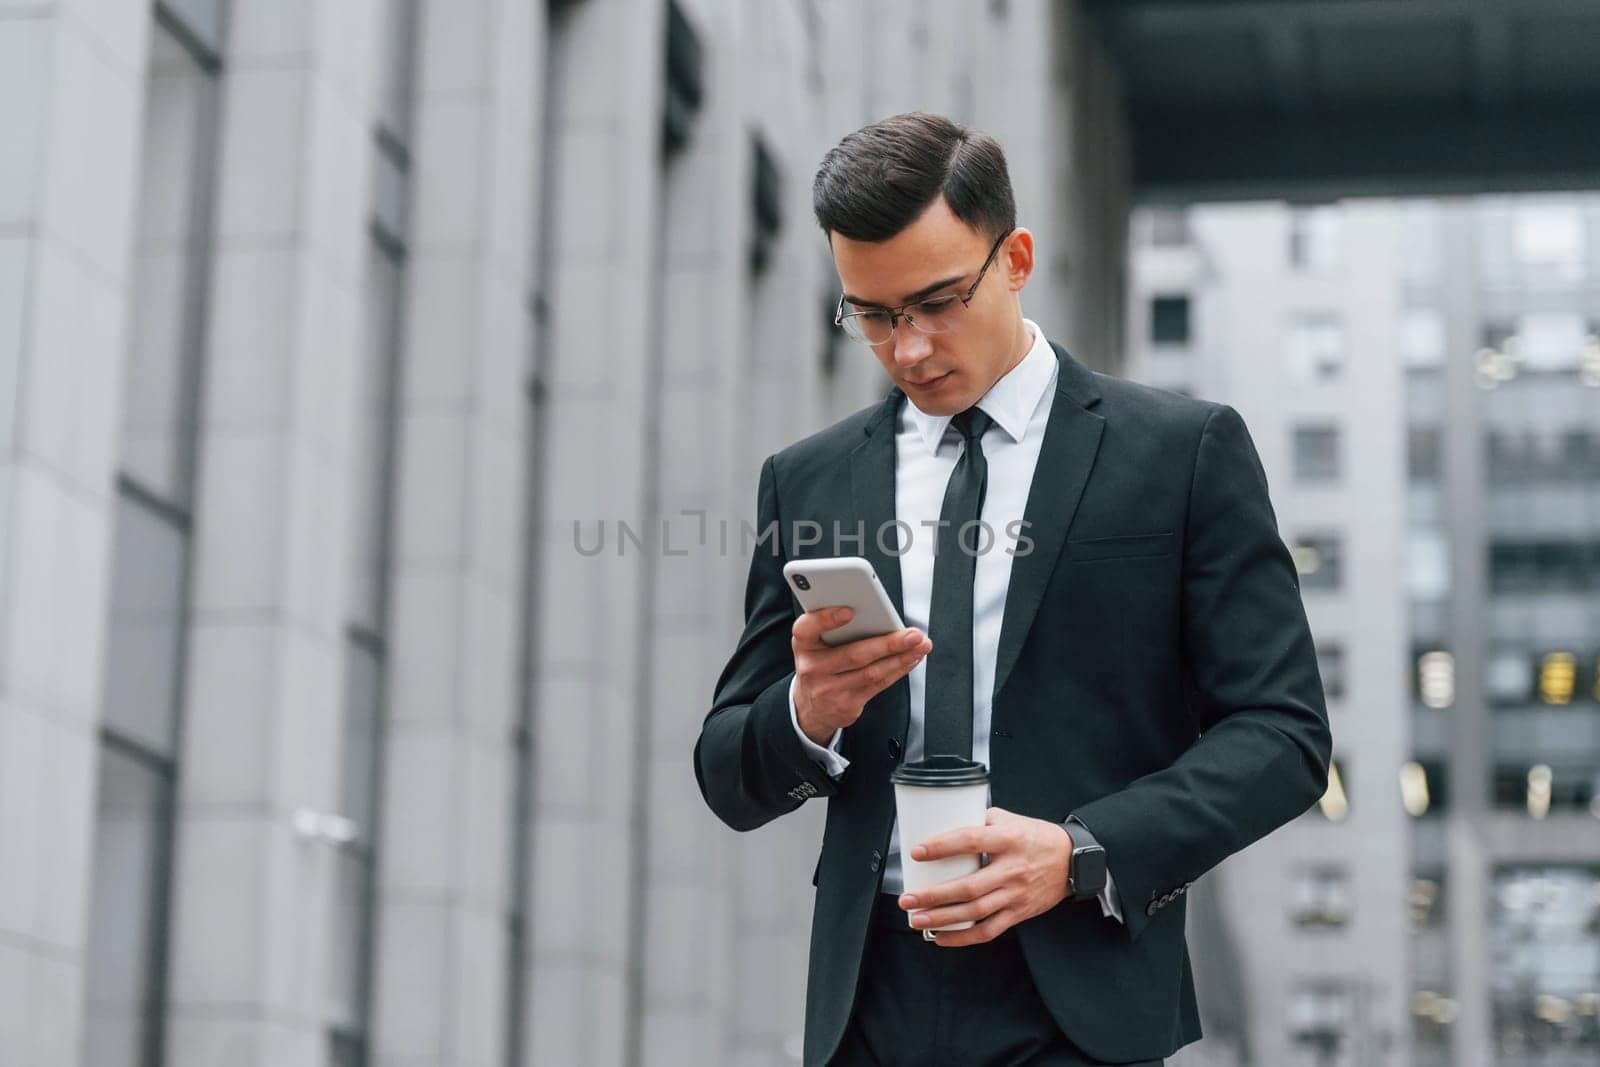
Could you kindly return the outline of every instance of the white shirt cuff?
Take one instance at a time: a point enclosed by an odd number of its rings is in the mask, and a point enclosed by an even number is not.
[[[806,735],[799,727],[794,695],[797,679],[792,679],[788,693],[789,711],[793,729],[811,758],[824,766],[830,777],[836,779],[841,776],[849,765],[849,761],[837,752],[842,734],[842,728],[836,730],[827,748],[820,747]]]
[[[1109,870],[1106,871],[1106,883],[1097,898],[1101,907],[1103,917],[1115,918],[1120,923],[1125,923],[1120,904],[1120,897],[1115,889],[1113,879]]]

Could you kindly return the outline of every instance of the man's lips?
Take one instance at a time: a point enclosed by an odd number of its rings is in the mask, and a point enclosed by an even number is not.
[[[915,381],[907,380],[907,384],[920,388],[924,388],[937,383],[946,377],[952,372],[944,372],[946,373],[919,381]]]

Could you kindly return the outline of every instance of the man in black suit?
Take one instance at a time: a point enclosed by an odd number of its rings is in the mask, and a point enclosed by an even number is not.
[[[805,1029],[805,1063],[1089,1064],[1154,1062],[1201,1036],[1184,931],[1184,891],[1209,868],[1309,808],[1326,789],[1331,740],[1315,657],[1292,560],[1277,533],[1263,472],[1244,425],[1234,410],[1089,372],[1022,316],[1019,295],[1033,269],[1033,236],[1018,226],[1003,154],[991,137],[929,114],[892,117],[849,135],[823,159],[813,197],[843,288],[837,324],[871,349],[895,385],[886,399],[766,459],[758,483],[759,531],[745,594],[745,629],[721,677],[694,753],[697,778],[709,807],[734,829],[752,830],[818,796],[830,798],[817,873]],[[889,772],[949,746],[991,766],[987,826],[901,843]],[[781,575],[785,561],[839,554],[869,558],[908,629],[831,648],[819,636],[844,620],[836,609],[801,613]],[[917,860],[980,852],[988,861],[974,874],[904,894],[901,847]],[[928,940],[919,930],[976,921]]]

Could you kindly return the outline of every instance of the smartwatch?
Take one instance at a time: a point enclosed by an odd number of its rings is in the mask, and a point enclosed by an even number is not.
[[[1064,826],[1068,831],[1073,845],[1068,878],[1069,897],[1081,899],[1097,897],[1105,887],[1107,875],[1106,851],[1084,825],[1070,816]]]

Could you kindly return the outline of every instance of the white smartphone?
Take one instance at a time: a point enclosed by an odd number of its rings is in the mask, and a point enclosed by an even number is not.
[[[785,578],[796,597],[807,612],[831,606],[848,606],[854,614],[848,622],[823,633],[821,639],[826,645],[835,646],[904,629],[904,624],[869,561],[862,557],[852,556],[791,561],[782,568]]]

